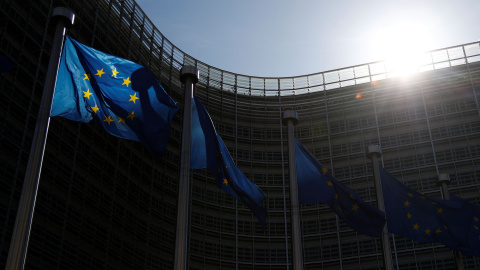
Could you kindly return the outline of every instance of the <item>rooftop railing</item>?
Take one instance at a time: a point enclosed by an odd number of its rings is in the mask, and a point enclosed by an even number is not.
[[[105,0],[112,8],[111,10],[123,17],[123,21],[142,42],[144,46],[153,52],[158,58],[174,68],[179,69],[184,65],[194,65],[200,70],[200,84],[225,91],[254,96],[284,96],[301,94],[334,89],[377,81],[409,74],[441,69],[478,62],[480,62],[480,43],[476,42],[427,52],[417,55],[413,58],[409,58],[410,63],[402,63],[392,60],[385,60],[305,75],[288,77],[260,77],[238,74],[219,69],[200,61],[185,53],[169,41],[155,26],[134,0]]]

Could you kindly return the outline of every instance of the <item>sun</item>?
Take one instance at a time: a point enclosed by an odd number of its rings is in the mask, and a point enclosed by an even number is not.
[[[418,67],[423,56],[428,47],[430,41],[428,28],[426,25],[418,23],[400,23],[386,28],[382,28],[375,32],[372,38],[371,48],[375,56],[380,60],[385,60],[386,66],[386,71],[389,77],[399,76],[418,72]]]

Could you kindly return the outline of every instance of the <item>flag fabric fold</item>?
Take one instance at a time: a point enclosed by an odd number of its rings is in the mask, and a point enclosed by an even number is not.
[[[194,97],[192,103],[192,122],[190,159],[191,169],[199,169],[206,168],[210,170],[216,180],[217,186],[235,198],[248,206],[259,220],[263,227],[265,227],[266,217],[266,210],[261,204],[265,197],[261,189],[248,179],[234,163],[223,141],[216,131],[209,115],[206,109],[197,97]]]
[[[13,67],[13,64],[10,58],[6,56],[0,55],[0,73],[7,72]]]
[[[452,200],[444,200],[428,197],[408,188],[397,180],[384,169],[380,168],[382,186],[384,197],[385,209],[387,217],[387,224],[389,232],[398,235],[410,238],[420,242],[439,242],[452,249],[461,251],[464,256],[480,256],[480,239],[479,222],[480,214],[479,207],[457,197]]]
[[[298,193],[300,203],[305,203],[326,202],[334,212],[354,230],[363,234],[374,237],[380,236],[382,230],[385,224],[385,214],[375,207],[365,202],[352,190],[342,184],[328,172],[306,148],[295,138],[295,146],[297,170]]]
[[[468,241],[467,248],[461,251],[464,256],[480,256],[480,205],[474,204],[466,200],[456,196],[450,193],[451,200],[456,201],[462,202],[467,209],[466,212],[471,214],[470,221],[465,224],[468,232]]]
[[[325,203],[333,197],[335,193],[334,189],[328,185],[330,180],[326,168],[322,166],[312,154],[295,138],[295,157],[296,161],[298,190],[299,203],[303,204],[308,203],[316,203],[318,202]]]
[[[170,127],[172,119],[179,109],[177,105],[165,91],[150,71],[144,67],[128,60],[107,54],[82,44],[67,36],[64,45],[58,73],[51,113],[51,116],[60,116],[75,121],[87,123],[94,119],[98,121],[108,133],[118,137],[141,142],[145,147],[151,151],[155,159],[159,159],[166,147],[170,134]]]

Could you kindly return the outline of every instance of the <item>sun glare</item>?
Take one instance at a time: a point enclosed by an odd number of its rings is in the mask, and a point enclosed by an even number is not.
[[[390,77],[405,75],[417,72],[421,57],[423,54],[422,52],[426,50],[428,41],[428,30],[426,26],[421,24],[403,23],[379,30],[372,38],[372,48],[378,60],[386,60],[386,70]]]

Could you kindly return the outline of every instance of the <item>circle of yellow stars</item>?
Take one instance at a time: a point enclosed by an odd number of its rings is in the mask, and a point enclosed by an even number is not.
[[[136,104],[136,101],[140,99],[135,91],[134,95],[129,95],[130,97],[129,102]],[[93,93],[88,88],[87,91],[83,91],[83,97],[89,100]],[[110,115],[104,115],[103,123],[104,121],[109,125],[114,121]],[[132,82],[131,83],[130,77],[122,78],[123,82],[122,85],[124,85],[128,88]],[[128,119],[134,120],[137,116],[134,111],[133,111],[126,116],[127,120]],[[103,68],[99,70],[94,75],[100,78],[106,73]],[[117,78],[117,75],[120,73],[115,66],[112,71],[111,77]],[[101,109],[95,103],[95,106],[90,106],[90,107],[94,114],[98,114],[96,113]],[[88,80],[89,82],[92,78],[92,74],[88,73],[84,75],[83,80]],[[118,123],[126,123],[124,118],[117,116],[118,120]],[[226,185],[226,178],[224,182]]]
[[[348,211],[357,211],[360,209],[360,205],[356,202],[355,201],[354,202],[355,198],[354,194],[348,194],[348,196],[351,200],[352,204],[351,203],[351,208],[350,210],[346,209],[345,204],[343,209],[340,204],[340,202],[338,202],[338,206],[337,208],[341,213],[342,211],[345,215],[349,215],[351,213]],[[328,186],[333,188],[334,185],[332,181],[330,179],[327,183]],[[326,174],[328,170],[324,167],[322,167],[322,174],[324,175]],[[335,192],[334,197],[337,201],[339,200],[339,196],[337,192],[336,194]],[[342,200],[343,203],[347,202],[349,200]]]
[[[436,233],[434,234],[439,234],[443,232],[441,227],[437,228],[433,231],[429,228],[428,227],[424,229],[422,229],[424,234],[427,235],[431,235],[432,232]],[[417,221],[416,223],[412,225],[412,229],[416,231],[420,231],[421,226],[420,226]],[[403,206],[409,209],[412,204],[408,199],[403,202]],[[407,220],[412,220],[413,215],[408,210],[406,216]],[[440,207],[437,208],[437,213],[441,215],[444,211],[444,209]],[[407,193],[408,197],[413,198],[414,196],[411,192]],[[419,197],[423,200],[424,200],[428,199],[423,195]],[[430,201],[432,205],[437,205],[438,203],[434,201]],[[447,226],[445,224],[442,229],[447,230]]]

